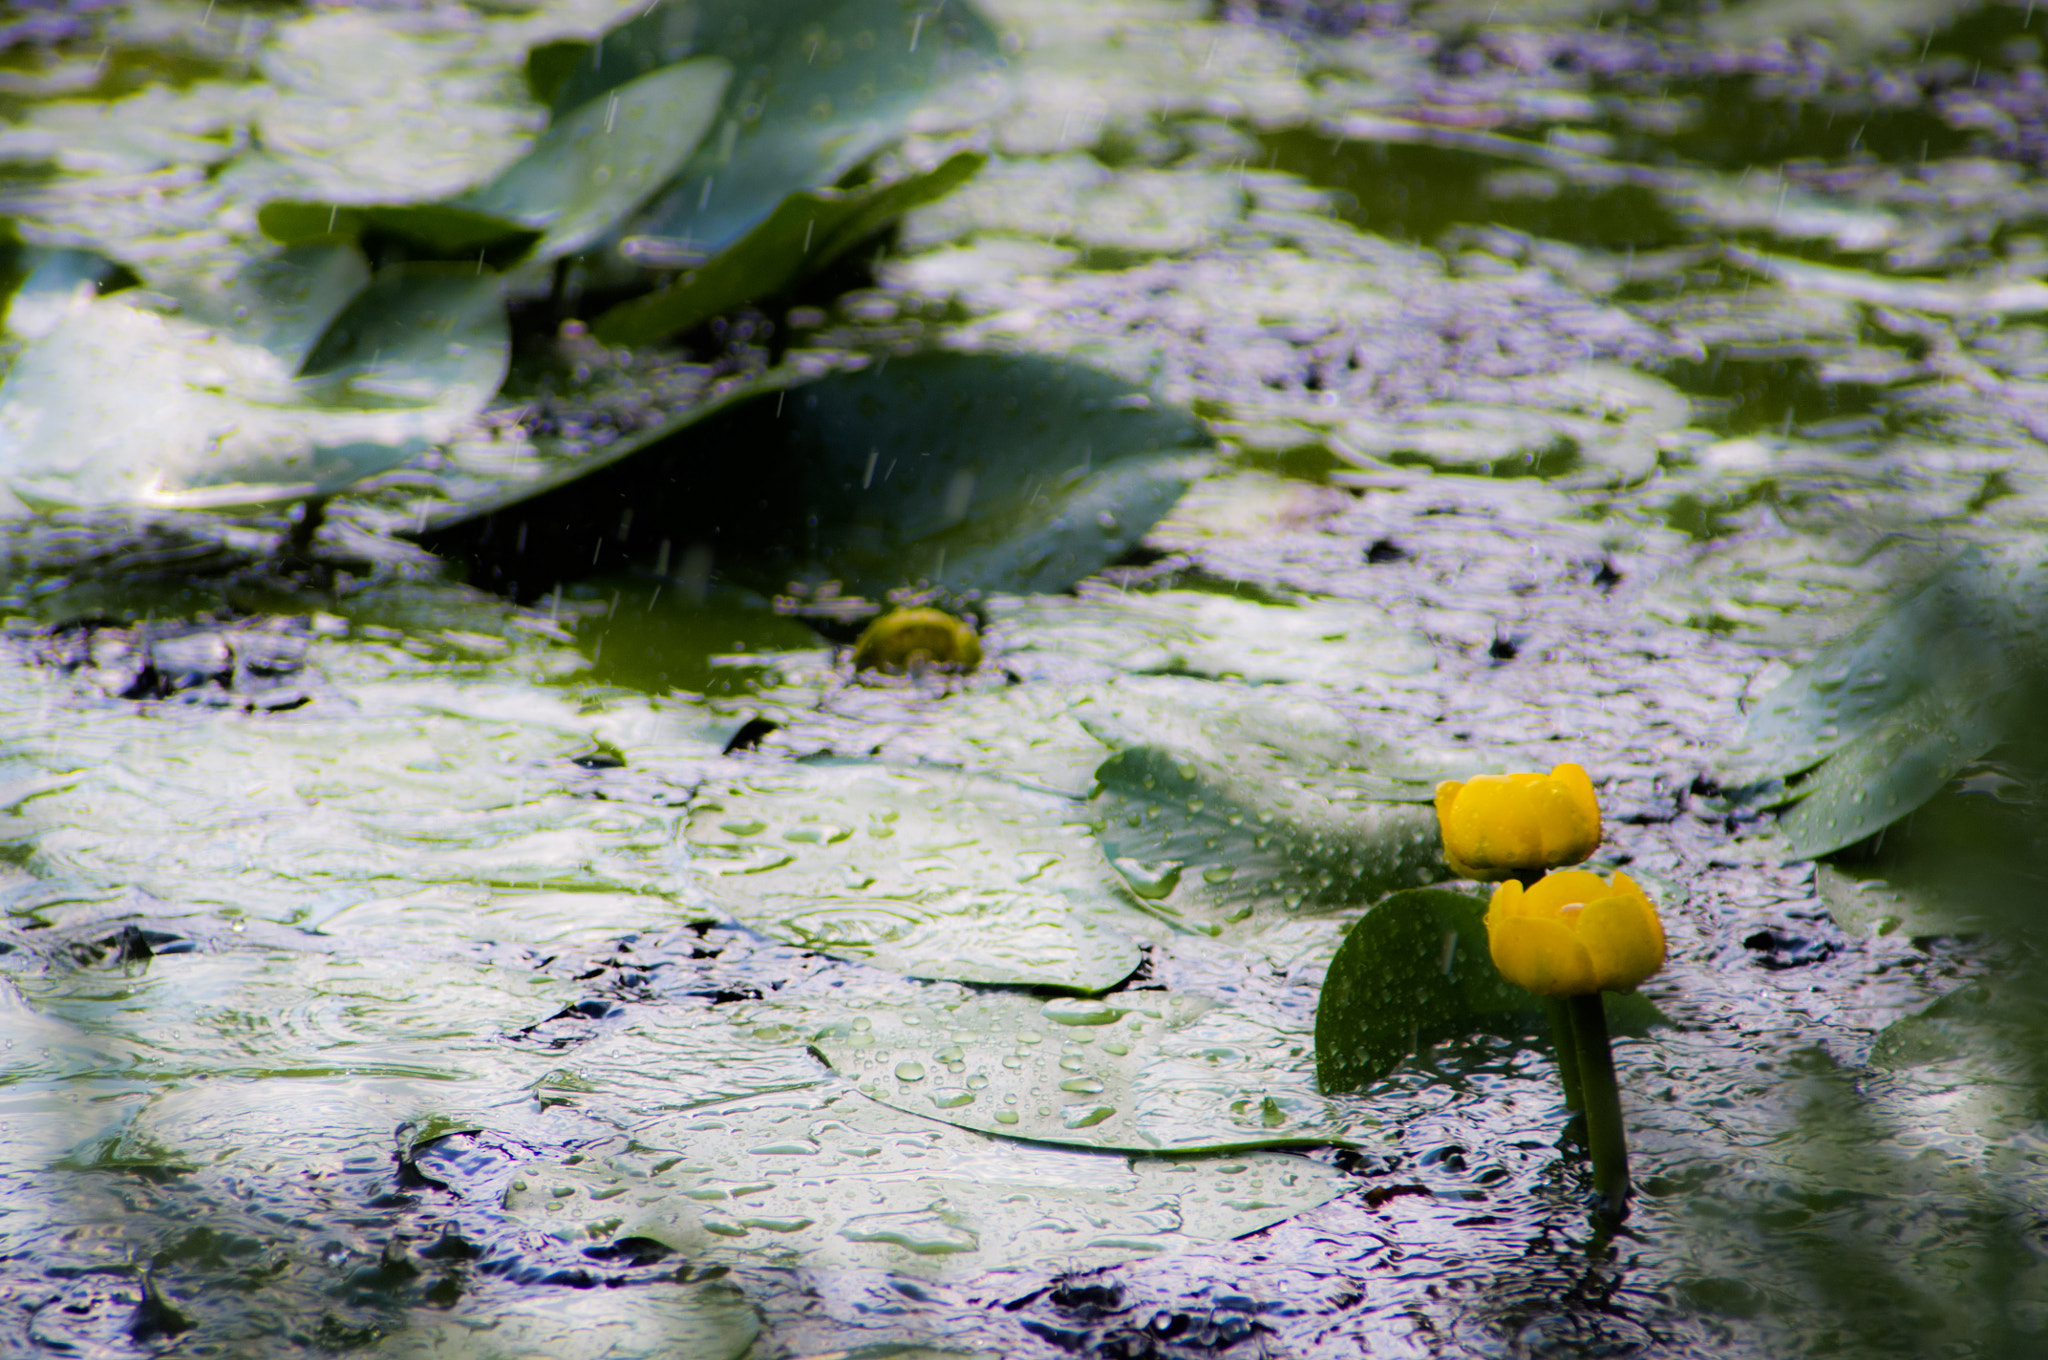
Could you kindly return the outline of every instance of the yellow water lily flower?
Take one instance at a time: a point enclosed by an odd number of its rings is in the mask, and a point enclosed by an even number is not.
[[[1520,773],[1476,777],[1468,781],[1446,781],[1438,786],[1435,799],[1446,860],[1461,877],[1483,881],[1499,880],[1584,861],[1598,845],[1601,831],[1597,801],[1589,776],[1580,765],[1563,762],[1547,775]]]
[[[1609,882],[1586,870],[1566,870],[1549,875],[1526,889],[1516,880],[1505,881],[1495,890],[1485,918],[1492,958],[1504,977],[1534,994],[1556,997],[1587,994],[1603,990],[1628,992],[1661,968],[1666,952],[1665,935],[1655,909],[1638,885],[1625,874],[1617,871]]]

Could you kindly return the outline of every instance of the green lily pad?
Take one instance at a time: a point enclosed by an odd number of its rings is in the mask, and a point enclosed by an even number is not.
[[[599,1149],[577,1166],[531,1163],[518,1168],[502,1207],[515,1220],[576,1244],[645,1237],[696,1258],[820,1269],[863,1268],[922,1278],[967,1278],[1001,1268],[1086,1269],[1240,1237],[1324,1202],[1350,1188],[1343,1175],[1304,1158],[1258,1151],[1222,1159],[1089,1153],[981,1138],[935,1121],[910,1118],[848,1092],[817,1087],[717,1105],[636,1125],[630,1142]]]
[[[776,294],[801,275],[819,270],[911,208],[943,196],[975,174],[986,158],[978,152],[959,152],[925,173],[844,190],[824,188],[790,194],[764,221],[713,260],[654,293],[616,306],[598,318],[593,331],[608,343],[638,344],[659,340],[740,305]],[[644,252],[651,246],[688,252],[689,243],[636,236],[627,248]]]
[[[1931,689],[1914,696],[1832,753],[1825,763],[1796,791],[1801,799],[1781,816],[1780,825],[1794,855],[1809,859],[1841,849],[1872,835],[1915,810],[1941,790],[1955,774],[1997,744],[2000,734],[1986,695]]]
[[[912,116],[954,82],[989,68],[1001,54],[996,33],[972,7],[957,3],[936,10],[885,0],[794,0],[768,9],[750,0],[706,0],[693,4],[662,4],[612,31],[564,78],[554,97],[558,111],[586,103],[649,71],[695,55],[721,56],[741,74],[728,91],[714,131],[666,192],[629,225],[625,235],[683,240],[709,256],[726,250],[764,222],[790,194],[826,188],[908,130]]]
[[[509,358],[509,335],[494,277],[416,264],[385,270],[330,322],[297,369],[272,349],[181,318],[161,315],[122,293],[76,308],[22,354],[0,388],[0,477],[32,507],[128,505],[199,508],[245,507],[321,494],[404,462],[454,433],[498,389]],[[293,315],[285,308],[268,340],[296,344]]]
[[[542,260],[577,253],[608,233],[667,182],[704,137],[733,77],[730,64],[717,58],[702,58],[666,67],[612,89],[556,121],[529,153],[488,185],[457,198],[454,205],[483,214],[496,215],[543,233],[534,253]]]
[[[1390,892],[1448,878],[1434,809],[1407,803],[1369,802],[1352,781],[1323,772],[1300,772],[1283,760],[1232,753],[1219,756],[1149,743],[1120,749],[1098,767],[1092,820],[1104,851],[1149,909],[1188,929],[1211,935],[1251,936],[1270,925],[1305,915],[1363,908]]]
[[[1541,1025],[1546,1011],[1541,999],[1505,980],[1492,961],[1484,922],[1487,900],[1458,891],[1431,888],[1398,893],[1386,899],[1353,926],[1330,965],[1316,1014],[1315,1059],[1319,1089],[1332,1093],[1367,1089],[1427,1046],[1478,1032],[1524,1033]],[[1656,1005],[1640,994],[1601,993],[1612,1032],[1638,1035],[1670,1022]]]
[[[1116,873],[1100,858],[1068,800],[994,781],[933,770],[823,761],[771,769],[740,784],[704,791],[692,805],[686,834],[695,889],[749,925],[781,940],[835,955],[866,960],[909,976],[1100,991],[1126,978],[1139,962],[1136,935],[1154,934]]]
[[[599,466],[584,465],[509,502],[468,512],[421,535],[426,547],[468,558],[481,580],[543,591],[556,582],[627,561],[671,572],[694,546],[715,550],[718,573],[767,591],[791,582],[840,581],[847,592],[878,598],[897,586],[925,582],[957,590],[1062,590],[1135,546],[1207,464],[1207,437],[1193,417],[1110,375],[1082,365],[1030,355],[930,354],[894,358],[797,386],[798,376],[781,373],[765,390],[733,395],[607,449]]]
[[[1079,599],[1031,598],[995,602],[991,614],[1022,647],[1145,674],[1178,674],[1266,683],[1308,682],[1339,690],[1369,689],[1385,677],[1425,673],[1434,668],[1434,652],[1425,638],[1395,627],[1382,613],[1360,603],[1304,600],[1293,604],[1269,604],[1201,591],[1172,590],[1152,593],[1092,592]]]
[[[1324,984],[1316,1019],[1316,1065],[1321,1090],[1333,1091],[1363,1090],[1387,1075],[1420,1047],[1504,1022],[1521,1029],[1542,1013],[1536,997],[1503,980],[1491,960],[1483,919],[1487,903],[1481,898],[1441,888],[1403,892],[1387,899],[1354,926],[1339,949]]]
[[[1310,1036],[1290,1026],[1275,1007],[1250,1001],[1228,1006],[1166,992],[1138,991],[1087,999],[985,994],[919,1004],[873,1004],[825,1025],[813,1038],[813,1048],[875,1101],[972,1129],[1055,1144],[1152,1152],[1356,1142],[1376,1128],[1378,1120],[1356,1104],[1327,1100],[1316,1089]]]
[[[174,272],[152,274],[151,287],[178,300],[180,317],[212,328],[239,341],[266,349],[294,371],[304,364],[333,322],[371,282],[371,271],[360,251],[347,244],[324,242],[293,247],[241,258],[224,270],[185,275]]]
[[[1964,897],[1916,886],[1909,887],[1878,877],[1848,871],[1823,863],[1816,871],[1816,891],[1834,921],[1846,931],[1872,937],[1896,935],[1911,938],[1937,937],[1981,934],[1995,921]]]
[[[1733,772],[1750,777],[1788,776],[1810,768],[1933,691],[1943,691],[1955,702],[1996,695],[2005,688],[1999,670],[2010,664],[2014,649],[2034,646],[2040,629],[2031,616],[2048,583],[2048,558],[2028,547],[1993,553],[1972,550],[1941,575],[1849,637],[1830,646],[1769,691],[1749,715],[1741,737],[1725,763]]]

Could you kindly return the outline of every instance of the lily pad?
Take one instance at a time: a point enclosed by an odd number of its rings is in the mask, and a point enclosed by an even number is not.
[[[1230,1006],[1165,992],[1137,991],[1090,999],[988,994],[917,1004],[876,1004],[829,1025],[812,1040],[815,1049],[873,1100],[968,1128],[1055,1144],[1152,1152],[1356,1142],[1376,1128],[1378,1120],[1360,1106],[1326,1099],[1316,1090],[1311,1039],[1269,1004],[1247,1001]]]
[[[426,547],[467,557],[482,580],[539,594],[556,582],[629,561],[667,573],[695,546],[713,552],[717,572],[766,591],[792,582],[840,581],[847,592],[878,598],[897,586],[925,582],[955,590],[1062,590],[1134,547],[1207,464],[1208,438],[1193,417],[1108,374],[1079,364],[1027,355],[930,354],[900,357],[793,387],[795,376],[779,375],[768,389],[733,396],[608,448],[597,467],[587,464],[505,504],[466,513],[421,535]]]
[[[1797,791],[1801,799],[1783,814],[1779,823],[1794,855],[1808,859],[1839,850],[1871,836],[1915,810],[1942,789],[1954,775],[1998,743],[2000,732],[1988,696],[1965,689],[1960,694],[1941,688],[1925,690],[1835,751]]]
[[[1746,777],[1786,776],[1806,770],[1930,693],[1940,691],[1959,703],[1995,697],[2007,687],[2000,671],[2039,643],[2038,603],[2048,585],[2048,558],[2029,546],[1993,552],[1972,551],[1904,601],[1878,615],[1867,627],[1832,645],[1767,693],[1748,717],[1742,736],[1725,764]]]
[[[763,222],[713,260],[653,294],[616,306],[597,319],[593,331],[607,343],[649,343],[686,329],[726,310],[779,292],[801,275],[819,270],[911,208],[943,196],[975,174],[986,158],[978,152],[959,152],[925,173],[843,189],[824,188],[790,194]],[[637,236],[625,247],[641,260],[662,258],[647,251],[673,252],[678,259],[690,260],[690,242]]]
[[[1330,965],[1318,1007],[1315,1029],[1316,1070],[1319,1089],[1330,1093],[1365,1090],[1429,1045],[1481,1032],[1524,1033],[1539,1026],[1546,1012],[1540,999],[1502,978],[1491,957],[1484,921],[1486,900],[1448,889],[1423,889],[1391,895],[1353,926]],[[1638,1035],[1669,1021],[1655,1005],[1640,994],[1601,993],[1612,1032]]]
[[[636,218],[625,234],[685,241],[708,256],[724,251],[761,225],[790,194],[826,188],[908,130],[913,115],[955,80],[986,70],[1000,57],[997,35],[981,16],[964,3],[929,9],[888,0],[795,0],[769,9],[749,0],[709,0],[692,4],[663,3],[610,32],[569,72],[554,96],[558,111],[584,104],[649,71],[697,55],[723,57],[740,75],[727,92],[714,132],[679,174],[673,187]]]
[[[1369,802],[1351,780],[1295,771],[1285,760],[1204,758],[1181,748],[1146,744],[1129,746],[1106,759],[1096,772],[1099,791],[1091,806],[1102,850],[1151,910],[1185,928],[1212,935],[1251,936],[1264,927],[1299,916],[1362,908],[1392,891],[1448,878],[1434,810],[1409,803]]]
[[[1173,674],[1240,679],[1254,684],[1306,682],[1346,691],[1370,688],[1385,677],[1426,673],[1435,667],[1434,652],[1426,639],[1397,627],[1381,612],[1362,603],[1306,600],[1290,604],[1269,604],[1201,591],[1173,590],[1148,593],[1094,592],[1077,599],[1038,598],[996,602],[992,614],[1018,646],[1146,674]]]
[[[533,1163],[518,1167],[502,1202],[506,1215],[573,1244],[643,1237],[698,1258],[820,1269],[863,1268],[922,1278],[968,1278],[1001,1268],[1085,1269],[1222,1241],[1261,1229],[1345,1192],[1349,1179],[1303,1157],[1257,1152],[1222,1158],[1089,1154],[979,1137],[934,1121],[914,1120],[848,1092],[819,1087],[733,1102],[638,1125],[630,1142],[599,1149],[575,1166]]]
[[[693,889],[755,928],[781,940],[838,956],[862,959],[910,976],[1100,992],[1127,977],[1140,961],[1136,936],[1153,933],[1121,880],[1100,857],[1068,800],[998,782],[933,770],[823,761],[772,769],[739,784],[704,791],[692,805],[687,831]]]
[[[0,477],[32,507],[130,505],[191,508],[239,508],[322,494],[403,462],[453,434],[498,389],[509,357],[509,337],[495,278],[429,266],[402,266],[384,271],[326,327],[297,371],[273,349],[149,309],[122,293],[74,310],[22,354],[0,388]],[[279,344],[291,328],[287,318],[270,340]]]

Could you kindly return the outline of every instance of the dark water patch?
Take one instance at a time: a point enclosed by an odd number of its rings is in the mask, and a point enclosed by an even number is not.
[[[1689,240],[1689,233],[1653,189],[1641,185],[1573,183],[1559,172],[1498,155],[1446,146],[1349,139],[1310,129],[1265,134],[1260,144],[1272,167],[1337,193],[1336,212],[1364,230],[1397,239],[1433,243],[1456,225],[1495,224],[1537,236],[1614,249],[1660,249]],[[1542,147],[1531,145],[1530,160],[1541,159]]]

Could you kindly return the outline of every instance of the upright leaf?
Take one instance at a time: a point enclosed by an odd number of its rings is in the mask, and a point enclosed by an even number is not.
[[[711,255],[726,250],[764,221],[791,193],[828,187],[909,128],[911,116],[953,81],[991,66],[1001,54],[996,33],[967,3],[905,3],[901,0],[668,0],[607,34],[560,84],[554,100],[558,111],[587,102],[646,72],[699,54],[725,58],[740,74],[728,91],[713,132],[667,191],[631,224],[627,234],[680,239]]]

